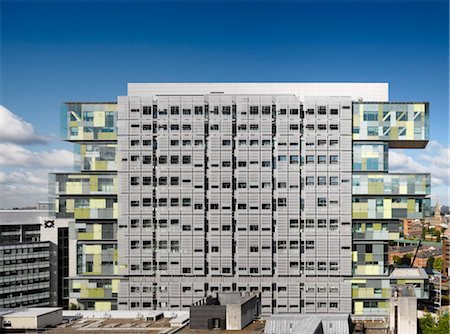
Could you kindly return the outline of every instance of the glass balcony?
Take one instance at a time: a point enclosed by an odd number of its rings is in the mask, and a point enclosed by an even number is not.
[[[430,199],[428,198],[391,197],[387,198],[381,197],[376,198],[358,197],[353,197],[352,202],[352,215],[353,219],[422,219],[429,215],[431,211],[430,206]]]
[[[353,195],[429,195],[431,192],[430,183],[431,185],[430,174],[354,174],[352,178],[353,182],[352,191]]]
[[[118,256],[117,245],[116,243],[106,244],[77,244],[77,274],[86,275],[113,275],[118,274]]]
[[[362,140],[388,141],[391,148],[424,148],[429,140],[429,103],[423,103],[364,102],[363,102],[355,102],[353,105],[353,140]]]
[[[118,289],[119,285],[119,279],[70,279],[69,296],[71,298],[100,299],[110,299],[117,298]]]
[[[60,197],[55,200],[55,214],[57,218],[93,219],[117,219],[118,214],[117,197],[100,198],[96,197],[92,198],[81,197],[73,198]]]
[[[117,141],[117,103],[65,103],[61,108],[61,134],[63,138],[69,141]]]

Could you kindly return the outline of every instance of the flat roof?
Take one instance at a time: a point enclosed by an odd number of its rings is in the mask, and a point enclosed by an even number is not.
[[[389,277],[390,279],[394,278],[395,279],[428,279],[428,276],[425,270],[421,268],[395,268]]]
[[[13,311],[13,313],[11,313],[7,314],[7,317],[13,317],[15,318],[20,317],[24,317],[39,316],[63,310],[59,307],[50,307],[46,308],[42,307],[44,308],[36,308],[18,309],[17,311]]]
[[[347,96],[356,101],[387,102],[389,99],[389,84],[385,82],[372,83],[364,82],[357,83],[353,82],[210,82],[208,83],[202,82],[185,83],[128,83],[128,96],[145,96],[168,95],[193,95],[216,94],[240,95],[244,94],[261,95],[265,94],[276,95],[284,95],[286,94],[295,95],[302,100],[306,97],[343,97]]]

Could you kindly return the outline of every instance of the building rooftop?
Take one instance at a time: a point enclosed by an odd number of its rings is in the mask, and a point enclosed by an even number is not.
[[[394,279],[428,279],[428,276],[425,270],[421,268],[395,268],[389,277],[389,278]]]
[[[62,310],[62,308],[56,307],[50,307],[46,308],[42,307],[43,308],[34,308],[16,309],[17,311],[13,310],[12,312],[8,313],[7,314],[9,318],[29,317],[45,315],[56,311]]]
[[[128,96],[180,95],[228,94],[236,95],[255,94],[259,95],[263,94],[278,95],[296,95],[302,100],[306,97],[312,97],[325,96],[329,97],[336,96],[348,96],[355,101],[359,100],[376,101],[389,101],[388,93],[389,87],[389,83],[371,83],[363,82],[359,83],[345,82],[247,82],[203,83],[197,82],[195,83],[128,83]]]
[[[2,225],[7,224],[11,225],[14,224],[40,224],[40,217],[48,217],[49,211],[47,210],[39,210],[0,210],[0,222]]]

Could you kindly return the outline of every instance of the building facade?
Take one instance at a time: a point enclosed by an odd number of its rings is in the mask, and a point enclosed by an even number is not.
[[[391,148],[424,148],[428,140],[428,103],[388,103],[388,85],[381,83],[234,83],[160,84],[128,84],[128,95],[117,98],[117,129],[112,122],[107,135],[117,134],[117,153],[115,149],[116,137],[100,138],[106,124],[92,107],[80,107],[88,114],[73,114],[81,104],[72,104],[66,111],[68,140],[80,142],[81,161],[87,162],[83,152],[97,152],[109,144],[114,158],[109,167],[102,167],[93,174],[108,174],[114,180],[118,171],[117,187],[107,193],[93,194],[89,168],[75,175],[78,183],[76,196],[60,193],[59,212],[83,210],[83,217],[72,212],[79,233],[71,238],[77,245],[77,272],[71,275],[70,295],[82,308],[155,309],[186,309],[195,301],[218,292],[260,292],[262,313],[354,313],[358,315],[388,314],[389,310],[390,284],[388,265],[388,241],[399,238],[402,219],[421,219],[429,210],[430,176],[426,174],[389,174],[388,155]],[[117,246],[117,259],[113,259],[114,269],[91,271],[92,264],[111,261],[93,260],[102,248],[85,247],[106,244]],[[94,233],[106,222],[104,217],[92,215],[92,209],[116,207],[115,215],[106,219],[117,228],[113,239],[107,240]],[[105,299],[105,285],[95,285],[100,281],[112,288],[110,304],[95,304]]]
[[[61,297],[64,286],[63,279],[65,275],[64,268],[68,265],[66,255],[68,250],[67,239],[59,239],[58,235],[67,231],[67,222],[63,220],[56,221],[50,218],[48,210],[0,210],[0,308],[11,308],[29,306],[64,306],[64,302]]]
[[[117,256],[117,166],[116,152],[117,132],[117,103],[75,103],[67,102],[61,108],[62,124],[62,138],[75,144],[76,157],[75,172],[51,174],[50,185],[50,192],[55,204],[55,217],[70,219],[68,235],[70,251],[68,255],[69,261],[66,298],[70,308],[89,309],[100,311],[117,309],[118,273]]]

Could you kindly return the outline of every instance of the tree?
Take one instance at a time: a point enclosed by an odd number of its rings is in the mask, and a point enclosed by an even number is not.
[[[436,325],[435,321],[432,316],[429,312],[426,312],[424,317],[420,318],[419,320],[419,324],[423,334],[433,334],[435,333]]]
[[[421,239],[425,239],[425,237],[427,233],[427,229],[424,225],[422,228],[422,232]]]
[[[74,303],[70,303],[69,310],[78,310],[79,309],[77,305]]]
[[[440,233],[438,236],[437,234],[436,241],[437,242],[441,242],[441,238]]]
[[[439,334],[446,334],[450,333],[449,322],[450,321],[448,312],[440,316],[436,327],[436,333]]]
[[[395,255],[393,257],[393,263],[397,265],[398,265],[402,264],[400,263],[401,259],[399,256]]]
[[[433,269],[437,270],[437,271],[441,272],[443,268],[443,259],[441,258],[436,258],[434,261],[433,265]]]
[[[435,260],[434,257],[429,257],[431,258],[428,258],[426,266],[427,268],[431,268],[432,270],[434,263]]]

